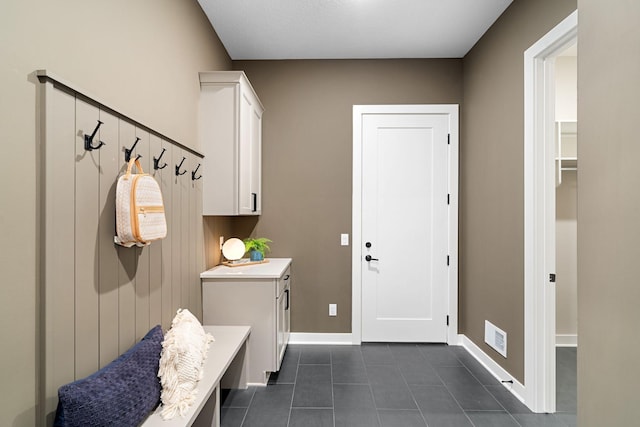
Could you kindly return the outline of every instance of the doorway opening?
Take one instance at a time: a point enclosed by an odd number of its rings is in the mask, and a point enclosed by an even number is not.
[[[575,11],[525,52],[524,65],[525,95],[524,175],[525,187],[524,225],[525,257],[524,261],[525,311],[525,403],[534,412],[556,412],[556,200],[557,169],[561,161],[556,160],[558,127],[555,114],[555,62],[558,55],[577,42],[578,17]]]

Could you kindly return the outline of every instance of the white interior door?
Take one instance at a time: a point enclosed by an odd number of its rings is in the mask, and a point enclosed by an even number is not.
[[[361,260],[360,264],[362,283],[362,340],[390,342],[447,342],[447,331],[449,308],[448,242],[450,225],[449,220],[449,146],[448,142],[450,114],[412,114],[368,114],[362,116],[362,210]]]

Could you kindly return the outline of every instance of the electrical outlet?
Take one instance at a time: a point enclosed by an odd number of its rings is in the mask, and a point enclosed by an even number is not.
[[[329,304],[329,316],[337,316],[337,304]]]
[[[342,234],[341,235],[341,245],[344,246],[348,246],[349,244],[349,234],[344,233]]]

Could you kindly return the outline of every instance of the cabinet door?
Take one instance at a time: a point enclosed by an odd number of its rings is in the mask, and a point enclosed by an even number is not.
[[[262,134],[262,122],[261,113],[254,108],[251,112],[251,180],[251,191],[252,214],[261,214],[261,156]]]
[[[252,124],[253,109],[252,100],[248,95],[246,91],[241,91],[240,96],[239,150],[239,210],[239,214],[244,215],[249,215],[254,214],[254,197],[252,193],[252,132],[251,128]]]
[[[291,292],[289,284],[288,284],[285,290],[285,300],[286,298],[285,305],[284,317],[283,338],[283,343],[282,354],[279,356],[281,361],[289,341],[291,327],[290,329],[290,316],[291,310],[290,312],[291,298]]]
[[[287,322],[286,318],[288,299],[288,292],[283,291],[278,298],[278,306],[277,310],[278,312],[276,339],[276,356],[277,368],[278,372],[284,356],[284,351],[286,347],[286,343],[285,339]]]

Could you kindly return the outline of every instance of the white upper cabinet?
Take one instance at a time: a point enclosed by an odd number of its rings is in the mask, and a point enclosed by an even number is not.
[[[243,71],[220,71],[218,72],[200,72],[199,130],[200,146],[205,156],[203,174],[203,215],[259,215],[261,211],[261,168],[262,116],[264,109]]]

